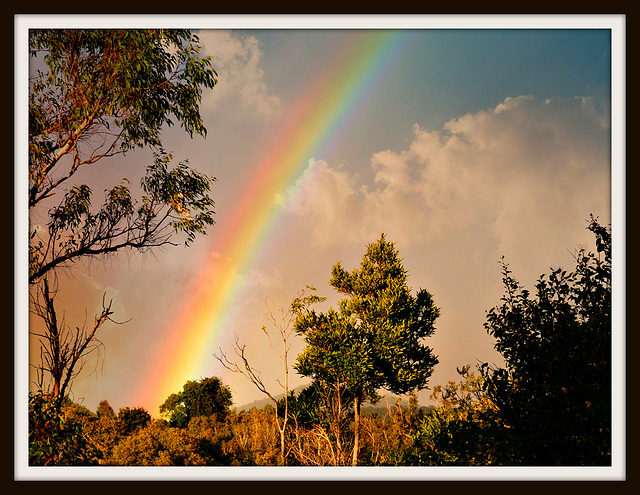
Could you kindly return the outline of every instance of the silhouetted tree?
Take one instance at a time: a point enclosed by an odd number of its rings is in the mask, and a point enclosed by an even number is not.
[[[610,463],[611,433],[611,230],[602,226],[592,216],[588,229],[595,234],[597,254],[580,249],[576,255],[576,268],[570,273],[558,268],[540,277],[533,295],[517,283],[506,263],[502,262],[503,280],[506,292],[501,304],[488,312],[485,328],[496,340],[495,348],[504,356],[506,368],[492,367],[486,364],[482,367],[488,394],[496,405],[511,434],[508,440],[514,452],[512,462],[535,465],[605,465]]]
[[[139,429],[147,426],[151,420],[151,417],[148,411],[142,407],[136,407],[132,408],[128,407],[124,407],[119,410],[117,418],[122,427],[122,433],[125,435],[129,435]]]
[[[31,293],[31,312],[41,318],[44,323],[44,329],[40,332],[30,330],[30,334],[38,338],[40,345],[40,364],[33,364],[37,374],[39,390],[53,395],[59,408],[69,392],[73,380],[82,370],[85,364],[85,358],[92,353],[96,352],[102,345],[101,341],[96,338],[97,330],[108,321],[116,323],[112,318],[111,301],[106,305],[103,297],[102,312],[94,318],[93,324],[87,324],[86,319],[81,327],[70,328],[63,319],[59,320],[56,308],[54,303],[56,292],[49,289],[48,279],[44,278],[38,290],[42,292],[34,297]]]

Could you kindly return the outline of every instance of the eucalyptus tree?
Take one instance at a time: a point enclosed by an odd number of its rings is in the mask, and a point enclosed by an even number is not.
[[[172,157],[162,149],[161,130],[177,121],[189,135],[207,135],[199,109],[203,88],[213,88],[216,82],[216,74],[208,58],[199,57],[198,38],[184,30],[31,30],[29,41],[31,54],[46,65],[46,71],[38,70],[30,82],[29,103],[29,206],[31,214],[46,198],[60,197],[61,201],[49,209],[47,229],[31,229],[29,282],[35,283],[51,270],[72,264],[82,257],[109,254],[124,248],[144,250],[170,243],[172,230],[180,230],[187,234],[187,243],[213,223],[213,203],[208,193],[212,179],[189,168],[184,162],[172,169],[168,168]],[[110,157],[143,147],[150,147],[157,151],[141,182],[143,196],[139,204],[133,199],[126,179],[106,192],[103,205],[92,212],[92,190],[88,184],[71,184],[72,177],[81,169]]]
[[[430,293],[421,288],[414,296],[407,283],[408,275],[394,243],[388,242],[383,234],[377,242],[368,245],[359,267],[350,272],[346,271],[339,262],[333,266],[330,285],[346,297],[339,301],[337,309],[331,308],[324,313],[309,309],[299,312],[296,322],[296,328],[308,345],[298,357],[296,368],[302,375],[310,377],[324,389],[333,390],[334,406],[338,414],[344,406],[353,406],[354,422],[354,438],[351,464],[356,465],[358,461],[361,404],[366,400],[373,402],[379,400],[378,389],[385,389],[395,394],[403,394],[425,387],[438,361],[431,348],[423,341],[435,332],[435,321],[440,313]]]
[[[208,57],[201,57],[198,37],[186,30],[144,29],[34,29],[29,32],[29,47],[33,68],[29,83],[28,127],[29,136],[28,165],[29,169],[28,202],[30,222],[29,233],[29,273],[30,295],[35,314],[44,320],[45,329],[39,336],[41,345],[52,361],[39,371],[55,373],[57,377],[72,377],[82,357],[93,348],[98,328],[112,317],[111,302],[103,302],[103,310],[93,323],[75,333],[55,314],[60,311],[53,305],[59,269],[72,269],[80,259],[105,257],[124,250],[144,252],[157,247],[176,244],[174,235],[184,235],[187,246],[213,223],[214,204],[209,194],[211,184],[215,179],[190,168],[186,160],[171,166],[173,157],[163,149],[162,132],[167,126],[180,125],[189,136],[206,136],[206,129],[199,109],[203,91],[215,87],[217,75]],[[132,191],[126,177],[104,192],[104,197],[96,200],[90,185],[79,179],[78,171],[108,163],[110,158],[139,148],[151,148],[154,157],[141,180],[139,191]],[[65,378],[53,390],[58,394]],[[59,352],[66,344],[68,352]]]

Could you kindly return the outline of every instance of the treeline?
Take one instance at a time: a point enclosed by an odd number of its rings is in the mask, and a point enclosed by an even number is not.
[[[420,408],[416,393],[425,387],[438,358],[423,341],[433,333],[439,312],[430,294],[422,290],[412,296],[395,247],[383,238],[368,246],[360,268],[348,273],[338,264],[333,267],[331,283],[345,297],[336,308],[320,314],[310,307],[321,299],[313,294],[298,298],[291,304],[292,328],[307,344],[294,366],[297,372],[312,379],[309,387],[277,399],[270,394],[244,355],[244,345],[236,343],[242,372],[274,402],[272,406],[242,412],[232,408],[231,390],[216,377],[188,382],[159,406],[163,419],[155,420],[142,408],[122,408],[117,415],[105,400],[94,411],[44,393],[32,395],[30,402],[30,464],[35,465],[259,465],[322,465],[461,466],[523,465],[540,466],[611,465],[611,232],[592,217],[588,228],[595,236],[596,254],[581,249],[575,254],[576,266],[570,273],[559,268],[539,277],[534,293],[520,286],[506,263],[501,263],[505,293],[499,305],[489,310],[484,326],[507,364],[502,368],[483,363],[473,372],[468,364],[457,369],[461,379],[431,388],[435,408]],[[390,405],[385,412],[368,411],[361,405],[378,403],[384,390],[409,396],[409,405]],[[280,327],[284,348],[283,366],[288,374],[287,343],[290,334],[287,325]],[[230,360],[220,360],[233,369]]]
[[[143,408],[121,408],[117,415],[105,399],[94,412],[67,399],[58,414],[51,396],[38,395],[31,398],[32,439],[30,454],[31,465],[186,466],[243,466],[276,466],[281,464],[279,432],[275,422],[275,408],[271,405],[239,411],[227,406],[219,413],[202,412],[183,421],[171,413],[164,419],[155,419]],[[453,399],[448,394],[459,394],[460,403],[470,404],[471,410],[482,410],[483,405],[469,401],[467,389],[478,386],[478,379],[471,373],[454,386],[450,384],[444,389],[436,388],[440,393],[439,406],[432,409],[420,408],[415,394],[409,394],[409,404],[401,405],[399,399],[382,413],[380,407],[370,412],[363,411],[361,419],[362,435],[359,464],[364,465],[438,465],[443,459],[424,457],[424,446],[436,427],[442,440],[447,436],[443,429],[455,417],[460,417],[460,411],[449,408]],[[350,463],[352,443],[347,430],[341,448],[336,448],[335,438],[329,433],[326,424],[310,422],[303,409],[294,400],[291,412],[292,426],[286,431],[286,465],[338,465]],[[449,456],[444,464],[478,464],[465,457],[453,458]],[[219,381],[214,376],[191,384]],[[47,434],[36,437],[37,428],[47,429]]]

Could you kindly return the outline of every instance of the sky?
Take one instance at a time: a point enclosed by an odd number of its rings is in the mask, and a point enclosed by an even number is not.
[[[320,309],[336,305],[340,297],[329,285],[332,265],[339,261],[347,271],[358,267],[367,245],[385,235],[396,247],[408,272],[409,287],[429,290],[441,312],[434,335],[425,341],[439,358],[428,387],[459,379],[455,368],[502,361],[483,325],[487,311],[500,303],[503,294],[499,261],[503,256],[522,285],[531,289],[538,276],[554,267],[572,268],[575,249],[593,246],[593,236],[586,230],[590,213],[608,225],[612,215],[611,104],[612,38],[608,29],[282,29],[268,27],[255,29],[203,29],[198,32],[203,54],[211,57],[220,82],[204,94],[201,109],[208,136],[191,138],[178,128],[164,131],[164,148],[194,168],[217,179],[212,188],[216,224],[187,248],[182,244],[146,254],[122,253],[105,261],[82,262],[60,277],[59,303],[73,327],[100,310],[103,294],[113,300],[114,320],[100,328],[101,351],[90,358],[72,388],[72,398],[94,411],[104,398],[114,407],[143,407],[157,417],[159,405],[187,381],[216,375],[231,389],[235,407],[265,398],[246,378],[224,369],[214,356],[222,350],[232,358],[235,338],[246,345],[246,355],[274,395],[282,392],[283,365],[260,328],[265,327],[280,344],[267,312],[285,308],[308,285],[328,300]],[[76,175],[98,192],[126,178],[137,185],[153,154],[147,148],[105,161]],[[290,342],[290,389],[309,382],[291,369],[305,342],[295,335]],[[421,405],[431,404],[428,389],[418,394]]]

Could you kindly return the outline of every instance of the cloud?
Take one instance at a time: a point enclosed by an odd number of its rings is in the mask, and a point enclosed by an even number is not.
[[[270,270],[262,270],[254,269],[250,270],[244,275],[239,275],[238,278],[243,290],[251,289],[252,292],[263,293],[269,293],[283,286],[283,274],[275,267],[270,267]]]
[[[303,176],[288,194],[298,200],[288,206],[294,214],[312,217],[313,240],[327,244],[371,236],[384,232],[400,242],[447,246],[453,242],[468,243],[463,249],[482,249],[494,256],[506,255],[516,263],[532,258],[551,258],[553,252],[572,248],[582,237],[588,216],[591,212],[608,222],[610,180],[609,131],[588,98],[539,100],[529,95],[505,100],[495,108],[469,114],[448,122],[440,130],[427,130],[416,125],[410,146],[404,151],[380,151],[371,156],[372,185],[365,187],[360,179],[345,168],[334,168],[323,162],[312,162]]]
[[[260,43],[254,36],[239,37],[227,30],[205,30],[198,34],[205,54],[212,57],[212,64],[218,74],[218,83],[215,88],[204,97],[203,104],[208,107],[217,107],[224,103],[239,102],[243,108],[252,110],[264,117],[268,117],[278,113],[281,107],[281,103],[278,97],[270,93],[264,79],[264,73],[261,67],[262,52],[260,47]]]
[[[356,240],[361,240],[360,236],[363,218],[363,196],[365,189],[357,184],[358,177],[341,168],[331,168],[326,161],[312,159],[300,178],[277,200],[280,205],[291,213],[300,217],[312,216],[312,221],[309,225],[313,225],[312,240],[316,247],[325,247],[330,240],[336,238]]]

